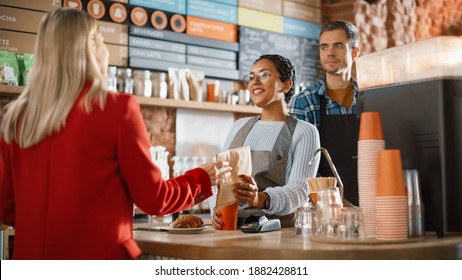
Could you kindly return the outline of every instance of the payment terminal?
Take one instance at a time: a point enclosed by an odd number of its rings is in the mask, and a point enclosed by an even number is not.
[[[281,228],[281,224],[279,219],[275,219],[267,220],[269,219],[265,216],[248,216],[244,221],[241,227],[241,231],[247,233],[257,233],[274,231],[282,229]]]

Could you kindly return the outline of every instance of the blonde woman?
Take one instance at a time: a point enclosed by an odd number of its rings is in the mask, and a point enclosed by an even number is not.
[[[0,143],[4,168],[1,186],[0,221],[15,227],[14,259],[129,259],[138,257],[141,252],[132,235],[132,218],[133,202],[148,214],[159,215],[180,211],[200,202],[212,194],[211,186],[229,178],[230,170],[227,162],[208,163],[189,171],[185,175],[166,181],[162,180],[160,169],[152,163],[149,152],[150,145],[138,103],[134,96],[109,92],[105,89],[105,77],[108,60],[108,51],[99,32],[96,20],[84,12],[63,8],[48,13],[40,24],[35,50],[34,63],[29,83],[18,99],[9,106],[3,120],[3,135]]]

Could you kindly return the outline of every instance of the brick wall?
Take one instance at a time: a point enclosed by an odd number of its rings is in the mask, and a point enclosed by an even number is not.
[[[462,0],[443,0],[438,1],[434,0],[430,1],[426,0],[416,0],[416,11],[417,19],[416,38],[417,40],[442,35],[451,35],[462,36]]]
[[[353,0],[322,0],[323,22],[333,19],[341,19],[351,21],[357,26],[360,33],[361,43],[361,53],[365,54],[404,44],[423,39],[441,35],[454,35],[458,36],[462,35],[462,0],[397,0],[391,1],[381,0],[375,1]],[[375,2],[373,5],[367,2]]]
[[[164,146],[169,153],[169,160],[170,170],[172,170],[172,166],[171,157],[175,155],[175,131],[176,109],[171,108],[153,107],[142,106],[141,111],[146,125],[148,136],[150,140],[152,146]]]

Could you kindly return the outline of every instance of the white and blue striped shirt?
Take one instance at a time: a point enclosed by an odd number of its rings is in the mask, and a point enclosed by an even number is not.
[[[320,160],[319,154],[311,167],[308,163],[316,151],[320,146],[320,140],[318,131],[315,126],[307,122],[299,120],[295,128],[289,151],[286,172],[286,186],[275,186],[264,190],[271,196],[271,204],[269,209],[264,210],[267,214],[276,215],[286,215],[294,212],[300,206],[308,201],[309,191],[306,182],[306,178],[315,178]],[[243,146],[249,146],[251,150],[258,151],[272,151],[279,134],[285,122],[279,121],[258,121],[252,128],[248,134],[244,142]],[[247,117],[238,120],[234,123],[230,131],[224,144],[224,150],[228,150],[236,134],[247,122],[251,118]]]

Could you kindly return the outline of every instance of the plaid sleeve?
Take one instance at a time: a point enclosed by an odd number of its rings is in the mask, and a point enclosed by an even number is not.
[[[289,113],[293,114],[296,118],[310,123],[316,126],[319,126],[319,117],[317,116],[319,109],[318,87],[315,85],[313,85],[299,93],[299,94],[293,97],[289,105]]]

